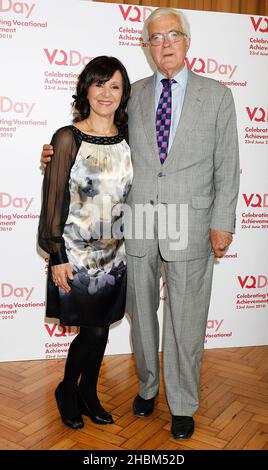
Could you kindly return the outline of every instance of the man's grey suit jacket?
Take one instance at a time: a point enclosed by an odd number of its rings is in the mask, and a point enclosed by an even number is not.
[[[134,205],[148,204],[153,208],[158,204],[163,204],[166,208],[170,204],[174,204],[177,212],[176,221],[178,231],[188,230],[187,246],[178,250],[172,248],[174,240],[168,236],[159,239],[159,247],[161,254],[166,261],[184,261],[207,257],[212,251],[209,237],[210,229],[214,229],[231,232],[235,232],[235,214],[239,185],[239,158],[235,108],[231,91],[217,81],[197,75],[189,70],[186,92],[180,120],[172,146],[165,162],[161,165],[158,154],[155,130],[155,102],[154,75],[134,83],[128,107],[129,119],[129,135],[134,173],[133,185],[128,196],[127,202],[132,209],[133,227],[135,223]],[[145,240],[145,232],[140,239],[131,238],[126,233],[126,254],[142,257],[146,254],[153,240]],[[182,204],[188,208],[188,223],[184,218],[180,219]],[[142,218],[138,214],[137,223]]]

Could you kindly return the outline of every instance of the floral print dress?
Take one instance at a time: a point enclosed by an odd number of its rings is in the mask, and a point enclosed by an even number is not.
[[[52,139],[54,154],[51,162],[46,169],[43,186],[43,200],[39,226],[39,245],[50,254],[50,263],[48,275],[46,316],[59,318],[63,325],[92,326],[104,326],[119,320],[124,316],[126,291],[126,258],[123,239],[122,208],[132,183],[132,168],[129,147],[123,135],[120,134],[114,137],[99,137],[87,135],[73,126],[66,126],[55,133]],[[72,290],[68,294],[53,284],[51,273],[51,264],[59,264],[69,262],[72,268],[74,279],[68,282]]]

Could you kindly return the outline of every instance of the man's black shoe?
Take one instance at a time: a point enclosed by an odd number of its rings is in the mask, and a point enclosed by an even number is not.
[[[171,430],[172,434],[175,439],[189,439],[192,435],[194,431],[194,421],[192,417],[184,416],[176,416],[172,415],[172,423]]]
[[[134,400],[133,405],[133,412],[135,416],[140,417],[145,417],[149,416],[153,413],[155,397],[154,397],[150,399],[144,399],[138,395],[137,395]]]

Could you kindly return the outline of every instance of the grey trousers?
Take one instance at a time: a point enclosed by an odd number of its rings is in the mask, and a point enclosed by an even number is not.
[[[127,310],[132,320],[132,340],[140,388],[139,395],[145,399],[150,399],[158,393],[159,387],[159,328],[157,314],[160,298],[159,292],[161,272],[161,264],[164,270],[167,286],[167,294],[163,333],[164,383],[168,403],[172,415],[192,416],[198,408],[199,402],[199,382],[201,361],[204,345],[204,340],[211,290],[214,259],[214,255],[205,258],[184,262],[167,262],[161,258],[157,244],[152,243],[152,249],[143,257],[127,256],[128,273]]]

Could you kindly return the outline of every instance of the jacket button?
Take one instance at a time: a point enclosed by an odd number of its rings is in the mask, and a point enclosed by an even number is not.
[[[150,200],[150,204],[153,205],[154,205],[154,201],[152,200]]]

